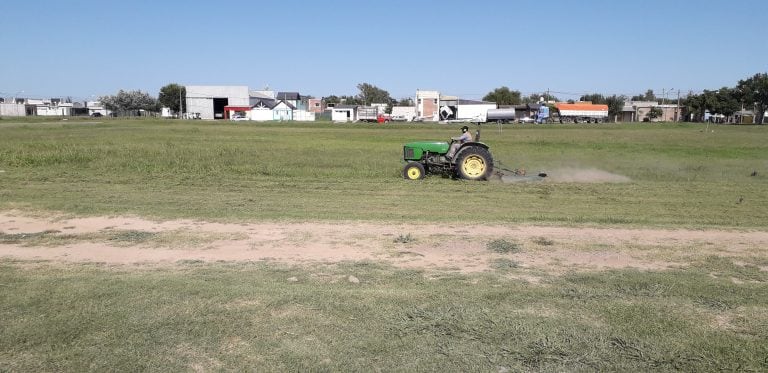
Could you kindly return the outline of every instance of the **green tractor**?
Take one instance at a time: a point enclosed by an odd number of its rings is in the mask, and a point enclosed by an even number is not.
[[[486,144],[479,142],[480,133],[479,126],[473,141],[467,142],[461,145],[452,158],[446,156],[453,141],[446,142],[434,141],[425,141],[411,142],[404,145],[403,152],[404,159],[407,163],[403,170],[403,178],[410,180],[416,180],[423,179],[426,174],[438,174],[470,180],[487,180],[492,174],[494,165],[492,156],[489,148]]]

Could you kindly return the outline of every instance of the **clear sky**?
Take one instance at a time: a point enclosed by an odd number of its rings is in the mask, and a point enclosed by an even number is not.
[[[357,94],[356,84],[367,82],[389,91],[394,98],[413,96],[416,89],[427,89],[468,98],[480,98],[496,87],[507,86],[526,94],[549,90],[562,99],[585,93],[636,95],[652,89],[657,93],[721,88],[768,69],[768,0],[642,0],[456,1],[452,0],[326,1],[160,1],[22,0],[1,2],[0,11],[0,96],[49,97],[72,97],[80,100],[124,90],[142,90],[156,96],[161,86],[174,82],[189,85],[247,85],[252,89],[269,88],[317,96]]]

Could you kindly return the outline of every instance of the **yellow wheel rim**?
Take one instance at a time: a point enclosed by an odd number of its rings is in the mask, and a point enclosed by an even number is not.
[[[465,175],[472,178],[479,177],[483,175],[486,169],[486,164],[484,158],[476,155],[470,155],[464,159],[462,165],[462,169]]]
[[[421,172],[419,168],[415,167],[410,167],[409,169],[408,167],[407,174],[408,178],[412,180],[416,180],[420,178],[422,173]]]

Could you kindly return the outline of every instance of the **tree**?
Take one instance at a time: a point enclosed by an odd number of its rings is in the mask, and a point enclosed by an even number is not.
[[[605,98],[603,95],[594,93],[596,94],[588,94],[580,97],[579,101],[587,102],[591,102],[594,104],[604,104],[605,102]]]
[[[510,90],[507,86],[503,86],[493,90],[483,97],[483,101],[494,102],[499,105],[518,105],[522,103],[521,96],[521,92],[514,90]]]
[[[650,109],[646,115],[646,117],[650,119],[654,119],[659,117],[663,115],[663,112],[661,108],[654,106],[650,108]]]
[[[725,115],[727,118],[732,116],[741,109],[741,104],[739,101],[738,93],[735,88],[723,87],[714,93],[713,102],[713,106],[710,110],[717,113]]]
[[[340,99],[338,96],[334,95],[331,95],[323,98],[324,104],[335,104],[340,103]]]
[[[397,106],[414,106],[414,104],[413,99],[409,97],[410,98],[404,98],[400,99],[397,103]]]
[[[388,91],[379,88],[374,85],[367,83],[361,83],[357,85],[359,92],[356,98],[360,101],[365,105],[369,105],[373,103],[390,103],[392,100]]]
[[[654,93],[652,89],[648,89],[644,95],[633,96],[630,101],[649,101],[658,102],[658,100]]]
[[[622,96],[613,95],[606,98],[604,104],[608,105],[609,117],[613,118],[614,120],[623,113],[623,110],[626,97]]]
[[[161,88],[158,97],[159,105],[170,108],[173,112],[180,113],[186,111],[186,89],[185,87],[175,83],[171,83]],[[181,99],[182,110],[180,110],[180,101]]]
[[[543,93],[533,93],[523,98],[522,99],[522,103],[528,103],[526,104],[535,103],[539,103],[542,99],[546,102],[553,102],[551,101],[559,102],[558,98],[545,92]]]
[[[735,90],[735,97],[740,101],[750,108],[754,107],[755,111],[755,123],[762,124],[765,111],[768,106],[768,73],[759,73],[747,79],[739,81]]]
[[[122,113],[141,110],[152,111],[158,111],[158,101],[147,93],[138,90],[134,91],[126,91],[120,90],[116,95],[110,96],[101,96],[99,99],[104,106],[110,111]]]

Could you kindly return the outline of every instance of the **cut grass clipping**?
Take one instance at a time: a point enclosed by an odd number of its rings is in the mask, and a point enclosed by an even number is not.
[[[522,249],[521,245],[517,243],[508,241],[504,239],[499,239],[491,241],[486,245],[488,250],[493,252],[503,254],[520,252]]]

